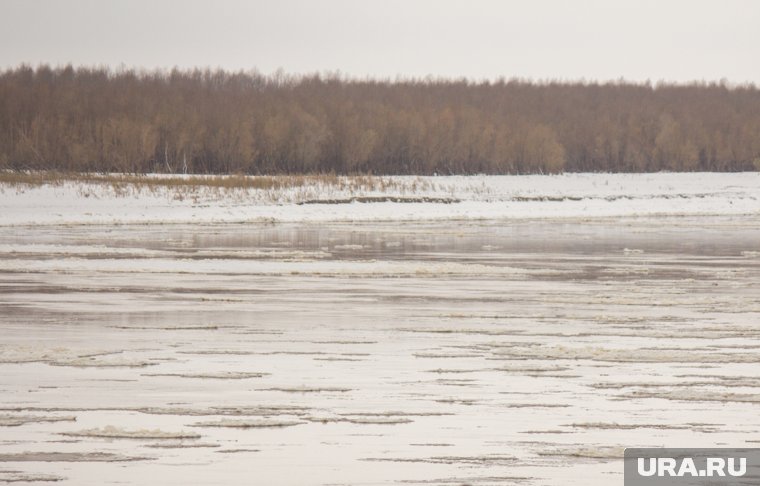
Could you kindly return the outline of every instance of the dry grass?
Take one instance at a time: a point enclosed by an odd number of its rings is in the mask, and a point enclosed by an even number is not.
[[[84,196],[92,195],[96,187],[108,189],[114,196],[125,196],[159,192],[169,194],[176,199],[193,198],[202,192],[209,193],[231,192],[241,195],[253,191],[259,191],[267,195],[264,199],[276,200],[286,190],[295,190],[300,201],[322,197],[326,192],[339,191],[349,194],[363,194],[374,191],[382,193],[393,191],[412,194],[432,188],[432,184],[423,179],[401,180],[390,177],[362,175],[358,176],[338,176],[333,174],[303,175],[252,176],[244,175],[186,175],[157,174],[145,175],[123,174],[73,173],[50,171],[0,171],[0,186],[22,189],[44,186],[61,186],[67,184],[76,186],[79,193]]]
[[[166,175],[99,174],[93,173],[66,173],[51,171],[19,172],[5,171],[0,173],[0,183],[11,185],[39,186],[44,185],[61,185],[68,182],[79,183],[91,183],[117,185],[132,185],[146,187],[208,187],[232,189],[262,189],[266,190],[299,187],[306,185],[343,185],[340,177],[333,175],[298,175],[276,176],[212,175],[192,175],[188,176]],[[361,184],[373,186],[379,184],[372,177],[362,176],[354,179],[361,179]]]

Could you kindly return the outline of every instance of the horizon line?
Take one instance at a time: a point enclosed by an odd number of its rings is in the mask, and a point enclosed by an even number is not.
[[[603,79],[559,77],[537,77],[505,74],[492,77],[457,76],[436,74],[416,75],[406,75],[398,72],[395,76],[386,76],[366,74],[362,75],[348,73],[339,69],[329,69],[310,71],[288,71],[281,67],[269,72],[261,70],[257,67],[231,69],[222,66],[200,65],[189,67],[176,65],[172,66],[139,66],[122,63],[115,65],[107,63],[82,64],[41,62],[34,64],[30,62],[22,62],[17,64],[0,66],[0,75],[24,69],[30,69],[36,72],[45,69],[60,72],[70,68],[76,71],[82,70],[103,71],[110,75],[133,74],[141,77],[154,76],[168,76],[174,73],[189,74],[197,72],[208,73],[223,73],[231,75],[259,76],[269,79],[284,78],[285,81],[299,81],[314,78],[331,81],[382,83],[392,84],[413,83],[464,83],[472,85],[518,83],[540,86],[557,85],[577,85],[590,86],[621,85],[656,88],[660,86],[675,87],[711,87],[718,86],[730,89],[759,89],[760,83],[753,81],[736,81],[723,77],[715,79],[670,80],[662,78],[631,79],[623,76]]]

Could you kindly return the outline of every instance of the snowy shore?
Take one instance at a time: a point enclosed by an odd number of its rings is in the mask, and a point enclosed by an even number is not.
[[[87,182],[66,182],[62,184],[29,186],[0,183],[0,226],[39,225],[288,222],[389,221],[418,221],[490,219],[597,218],[668,216],[727,215],[760,216],[760,173],[655,173],[651,174],[571,174],[536,176],[488,176],[392,177],[382,178],[389,183],[382,189],[364,188],[360,185],[326,185],[315,182],[285,189],[268,189],[160,186],[148,188],[136,186],[116,189],[107,183]]]

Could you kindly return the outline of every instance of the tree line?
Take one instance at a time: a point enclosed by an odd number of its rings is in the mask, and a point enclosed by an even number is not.
[[[600,171],[626,172],[657,171],[736,171],[760,169],[760,90],[753,85],[732,86],[725,83],[660,84],[638,83],[534,82],[516,79],[477,82],[434,78],[389,80],[348,78],[337,75],[290,75],[206,70],[141,71],[42,66],[21,66],[0,72],[0,168],[8,170],[46,170],[99,172],[236,173],[261,174],[297,173],[448,174],[501,174]]]

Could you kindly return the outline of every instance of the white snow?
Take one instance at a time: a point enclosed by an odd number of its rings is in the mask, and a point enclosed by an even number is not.
[[[594,218],[667,215],[760,215],[760,173],[655,173],[651,174],[580,174],[512,176],[389,177],[388,189],[362,189],[357,185],[345,184],[344,188],[316,183],[295,188],[276,190],[252,189],[184,188],[180,190],[163,187],[146,190],[137,189],[116,192],[106,183],[68,183],[33,187],[0,184],[0,226],[137,223],[142,224],[174,223],[374,221],[405,221],[487,219]],[[450,199],[456,202],[334,202],[358,197],[393,197],[409,199],[432,198]],[[329,199],[330,203],[298,204]]]

